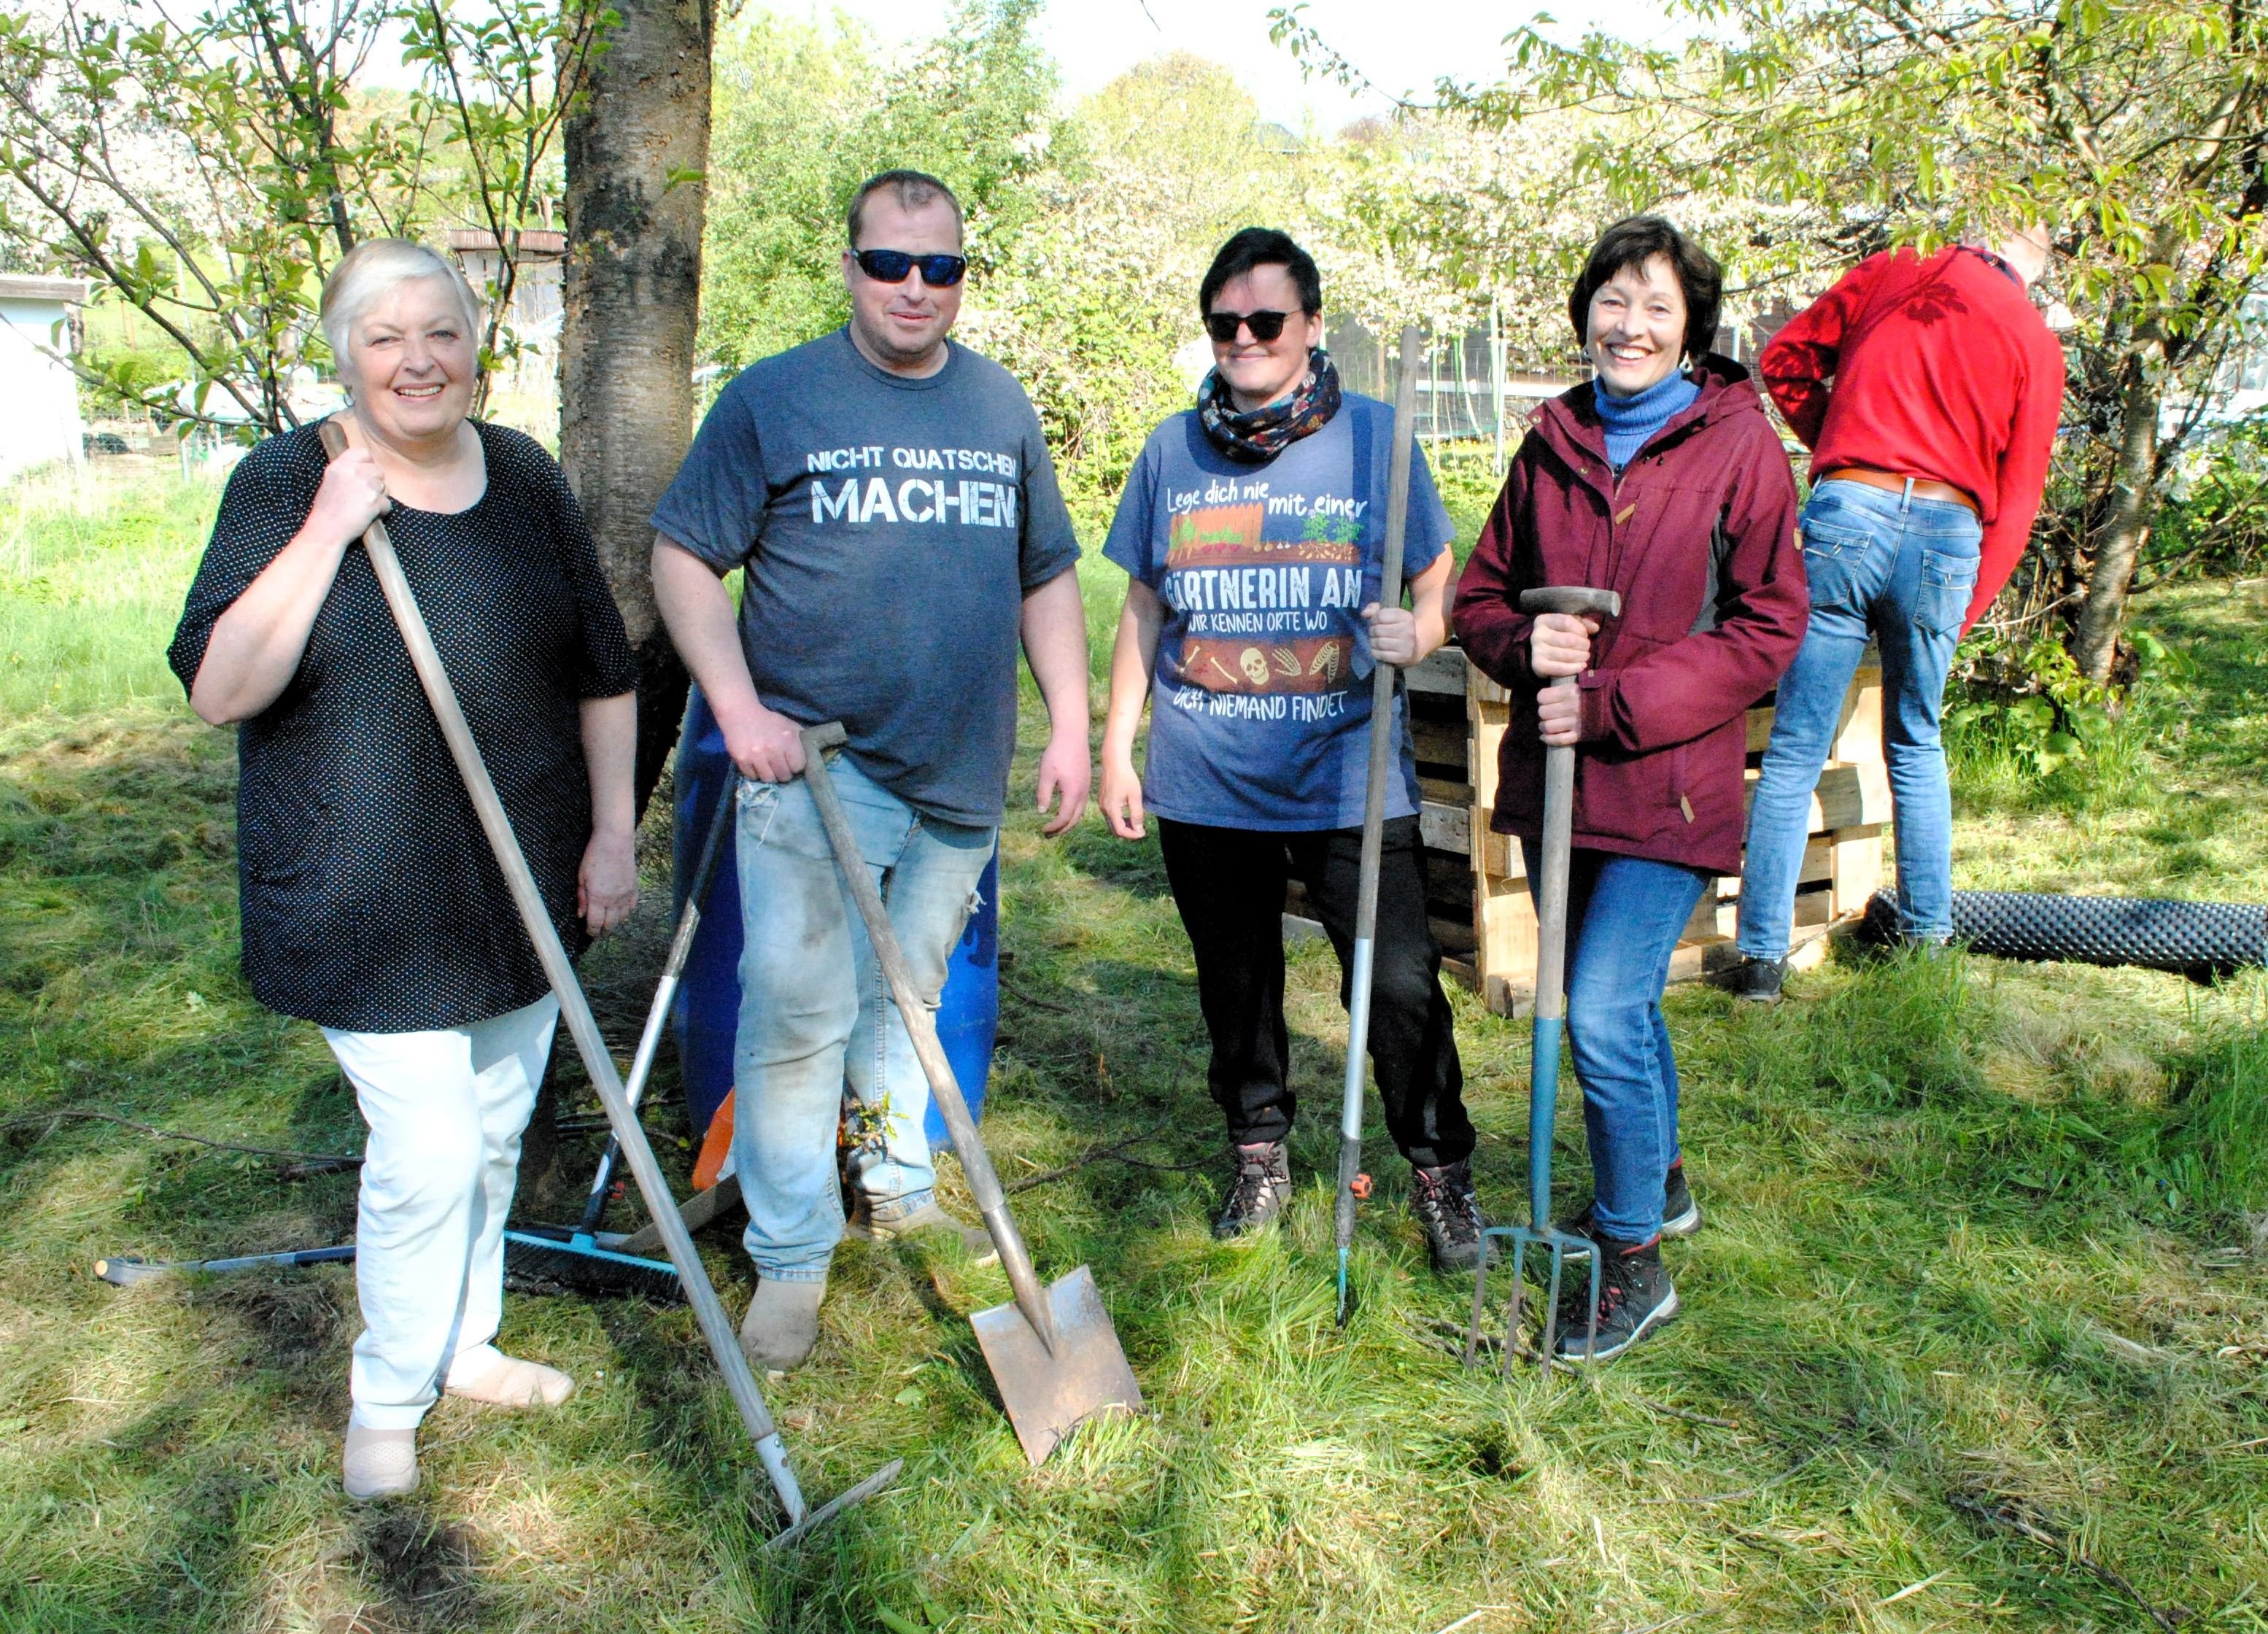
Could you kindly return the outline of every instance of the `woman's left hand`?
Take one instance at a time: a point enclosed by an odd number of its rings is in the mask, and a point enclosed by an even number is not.
[[[583,857],[578,880],[578,909],[593,937],[602,935],[628,918],[637,904],[638,888],[633,834],[597,831],[593,834]]]
[[[1404,668],[1417,662],[1420,655],[1417,615],[1411,611],[1402,607],[1382,608],[1373,602],[1362,614],[1370,622],[1370,644],[1376,661]]]

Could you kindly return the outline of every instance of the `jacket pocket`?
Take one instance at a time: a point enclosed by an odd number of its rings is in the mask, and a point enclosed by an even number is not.
[[[1679,816],[1675,785],[1678,747],[1635,752],[1607,742],[1578,745],[1574,828],[1578,835],[1642,842],[1657,835]]]

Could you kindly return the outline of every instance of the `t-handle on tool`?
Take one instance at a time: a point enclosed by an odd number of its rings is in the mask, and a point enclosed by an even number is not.
[[[1076,1425],[1108,1410],[1141,1410],[1143,1399],[1088,1267],[1080,1266],[1043,1288],[937,1035],[932,1006],[923,1002],[827,766],[825,753],[844,746],[847,735],[839,722],[802,728],[806,778],[842,877],[869,935],[867,938],[946,1124],[967,1183],[1014,1292],[1012,1303],[974,1314],[972,1324],[1020,1442],[1032,1465],[1040,1465]]]
[[[1543,877],[1535,887],[1539,926],[1532,1038],[1529,1175],[1531,1210],[1528,1226],[1488,1227],[1483,1234],[1508,1240],[1513,1287],[1502,1367],[1508,1377],[1521,1318],[1526,1253],[1532,1248],[1548,1256],[1549,1277],[1539,1360],[1547,1375],[1552,1364],[1562,1277],[1567,1257],[1580,1255],[1589,1264],[1587,1357],[1595,1349],[1599,1273],[1598,1252],[1592,1241],[1557,1229],[1550,1220],[1551,1160],[1565,1019],[1565,968],[1575,759],[1573,745],[1547,747],[1543,814]],[[1610,591],[1562,585],[1527,590],[1519,598],[1521,612],[1613,618],[1620,614],[1620,597]],[[1464,1358],[1467,1367],[1476,1363],[1484,1317],[1488,1255],[1484,1250],[1476,1276],[1472,1317]],[[1573,688],[1577,676],[1553,677],[1550,687]]]

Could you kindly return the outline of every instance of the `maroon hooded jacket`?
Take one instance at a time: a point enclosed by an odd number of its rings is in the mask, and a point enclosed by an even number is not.
[[[1693,367],[1700,395],[1649,440],[1616,480],[1587,383],[1538,407],[1459,586],[1452,619],[1470,660],[1514,694],[1511,726],[1502,740],[1494,830],[1540,839],[1543,760],[1528,641],[1533,620],[1517,608],[1521,591],[1540,585],[1580,585],[1618,591],[1624,611],[1593,640],[1593,668],[1580,678],[1582,707],[1573,827],[1575,845],[1734,874],[1742,862],[1746,710],[1776,684],[1802,643],[1809,610],[1789,461],[1746,369],[1711,354]]]

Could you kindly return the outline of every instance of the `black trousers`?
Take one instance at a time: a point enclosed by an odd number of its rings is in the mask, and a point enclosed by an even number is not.
[[[1299,878],[1342,963],[1341,1004],[1350,999],[1361,840],[1359,828],[1287,833],[1204,827],[1160,819],[1160,846],[1178,910],[1193,945],[1211,1053],[1207,1081],[1233,1139],[1241,1145],[1284,1139],[1292,1125],[1296,1100],[1287,1084],[1289,1041],[1284,1013],[1283,910],[1287,879]],[[1419,1167],[1439,1167],[1468,1158],[1476,1140],[1462,1100],[1462,1076],[1450,1006],[1439,982],[1440,954],[1427,922],[1416,817],[1386,822],[1376,916],[1369,1049],[1389,1132],[1404,1156]]]

